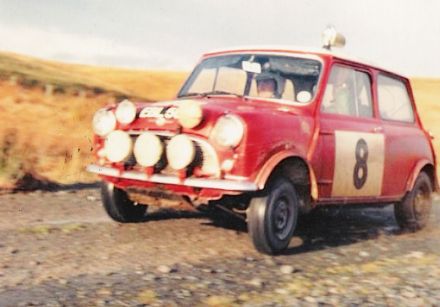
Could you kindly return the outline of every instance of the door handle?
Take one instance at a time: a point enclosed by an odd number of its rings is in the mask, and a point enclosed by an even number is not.
[[[384,130],[382,126],[380,126],[373,128],[372,132],[373,131],[375,133],[380,133],[384,131]]]

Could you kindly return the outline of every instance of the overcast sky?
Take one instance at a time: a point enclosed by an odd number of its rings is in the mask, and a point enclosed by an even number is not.
[[[104,65],[133,67],[143,69],[190,69],[202,53],[209,50],[231,46],[276,44],[315,47],[321,47],[321,31],[330,23],[346,36],[347,42],[344,53],[363,58],[411,76],[440,76],[440,0],[372,0],[366,1],[344,0],[293,0],[289,1],[199,0],[122,1],[110,0],[42,0],[36,1],[14,0],[0,0],[0,50],[17,52],[47,58],[65,61]]]

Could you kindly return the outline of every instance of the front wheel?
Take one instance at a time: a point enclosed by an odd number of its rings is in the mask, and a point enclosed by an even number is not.
[[[248,231],[253,241],[255,248],[259,251],[266,254],[276,254],[282,251],[288,247],[297,223],[299,207],[298,202],[298,197],[294,187],[287,179],[277,179],[268,189],[267,194],[263,197],[256,197],[251,200],[247,213],[248,227]]]
[[[103,182],[101,188],[101,193],[103,205],[105,210],[110,217],[114,220],[121,223],[137,222],[141,221],[144,217],[147,210],[147,205],[137,205],[132,201],[129,198],[125,191],[116,187],[111,183]]]
[[[415,231],[422,229],[427,225],[430,215],[432,204],[432,186],[430,178],[426,173],[422,172],[417,178],[413,188],[410,192],[408,192],[401,202],[395,204],[394,209],[396,221],[401,228],[406,230]]]

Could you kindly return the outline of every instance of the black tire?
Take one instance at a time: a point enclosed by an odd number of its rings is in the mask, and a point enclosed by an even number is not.
[[[279,253],[287,248],[294,232],[297,222],[299,210],[298,197],[294,187],[288,180],[281,178],[273,183],[268,189],[267,194],[263,197],[256,197],[251,200],[247,213],[248,231],[253,241],[255,248],[260,252],[271,255]]]
[[[402,201],[394,205],[394,211],[396,220],[399,226],[404,230],[415,231],[419,230],[425,227],[429,220],[432,204],[432,183],[427,173],[421,172],[417,178],[412,190],[406,194]]]
[[[103,205],[108,215],[114,220],[121,223],[137,222],[142,221],[145,216],[147,209],[147,205],[135,205],[135,203],[129,199],[127,193],[123,190],[116,187],[111,183],[103,182],[101,186],[101,193]]]

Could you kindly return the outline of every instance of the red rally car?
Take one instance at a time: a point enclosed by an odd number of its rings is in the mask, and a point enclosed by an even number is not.
[[[257,250],[270,254],[279,253],[287,247],[295,229],[298,217],[318,206],[349,204],[383,205],[394,204],[396,221],[403,228],[418,230],[426,225],[432,205],[432,192],[438,190],[435,156],[430,136],[423,127],[417,112],[409,80],[399,74],[339,54],[327,49],[312,50],[281,48],[239,48],[205,54],[184,84],[175,100],[155,103],[133,103],[126,100],[98,111],[93,119],[96,163],[88,166],[88,171],[98,174],[103,179],[102,191],[103,205],[110,217],[119,222],[133,222],[144,218],[148,205],[167,206],[218,207],[246,219],[249,233]],[[334,39],[326,46],[331,48]]]

